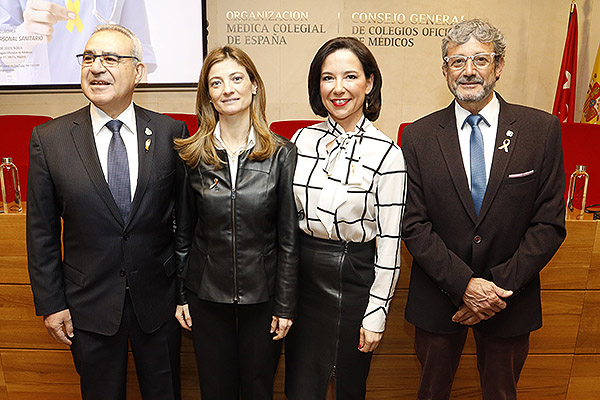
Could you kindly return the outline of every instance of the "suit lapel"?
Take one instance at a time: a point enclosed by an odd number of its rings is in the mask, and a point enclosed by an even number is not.
[[[133,218],[138,210],[144,194],[147,188],[149,179],[151,174],[152,167],[156,145],[155,128],[152,124],[149,115],[141,108],[134,104],[135,110],[137,131],[138,153],[139,166],[138,179],[135,192],[128,219],[128,224]]]
[[[124,224],[118,208],[111,193],[102,170],[93,134],[89,106],[80,110],[75,116],[73,122],[74,124],[70,132],[79,156],[90,179],[100,196],[106,204],[114,218],[121,224]]]
[[[437,136],[441,151],[445,161],[452,180],[457,191],[458,196],[470,218],[475,222],[477,218],[472,198],[465,171],[456,125],[456,119],[454,111],[454,101],[450,106],[445,109],[441,116],[440,123],[440,129]]]
[[[496,94],[500,103],[500,110],[493,159],[489,178],[479,217],[480,222],[484,218],[492,203],[498,191],[504,177],[511,157],[517,144],[519,135],[514,124],[516,120],[510,108],[510,105],[503,100],[498,94]],[[502,147],[505,139],[509,139],[510,143],[506,152]]]

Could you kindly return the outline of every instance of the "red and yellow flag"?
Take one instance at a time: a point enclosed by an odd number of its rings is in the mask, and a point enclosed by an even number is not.
[[[595,61],[584,105],[581,120],[582,123],[600,124],[600,112],[599,108],[600,96],[600,45],[598,51]]]
[[[578,38],[577,6],[574,1],[572,1],[566,40],[563,55],[553,110],[552,114],[557,115],[561,122],[574,122],[575,95],[576,87],[577,58]]]

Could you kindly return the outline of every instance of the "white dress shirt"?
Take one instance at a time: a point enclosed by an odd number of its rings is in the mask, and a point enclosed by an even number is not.
[[[255,145],[256,141],[255,138],[255,134],[253,126],[251,126],[247,139],[246,143],[242,143],[238,149],[236,149],[234,153],[230,152],[225,145],[221,136],[220,127],[220,122],[218,122],[213,133],[215,141],[215,147],[220,150],[225,150],[227,154],[229,166],[230,171],[231,183],[232,188],[235,188],[237,175],[239,156],[243,151],[252,149]]]
[[[120,134],[124,142],[126,148],[128,160],[130,177],[131,195],[131,200],[133,200],[137,184],[139,166],[138,155],[138,144],[135,111],[132,102],[128,108],[121,113],[116,119],[120,120],[123,124],[120,130]],[[108,183],[108,149],[112,136],[112,132],[106,127],[106,123],[113,119],[93,104],[91,104],[90,111],[91,115],[92,125],[97,152],[105,178]]]
[[[486,185],[489,179],[494,151],[495,144],[498,125],[498,120],[500,108],[500,104],[494,92],[492,100],[478,113],[486,120],[479,123],[479,127],[482,133],[484,145],[484,152],[486,171]],[[471,126],[465,122],[467,118],[471,113],[462,107],[455,100],[455,114],[461,152],[466,175],[470,189],[471,185],[470,160],[470,144]]]

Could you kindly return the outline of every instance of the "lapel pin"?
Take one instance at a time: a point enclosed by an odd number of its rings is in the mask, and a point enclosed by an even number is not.
[[[509,130],[506,132],[506,136],[510,138],[511,137],[513,137],[514,133],[513,131]]]
[[[151,139],[147,139],[145,142],[145,151],[148,152],[149,150],[149,148],[151,144]]]
[[[148,136],[152,135],[153,132],[152,132],[150,128],[146,127],[145,130],[145,134]]]
[[[209,190],[210,190],[214,189],[217,185],[218,183],[218,179],[216,178],[215,177],[212,185],[210,185]]]
[[[503,141],[503,145],[497,148],[500,150],[504,150],[507,154],[509,150],[508,147],[510,144],[510,138],[509,140],[508,138]]]

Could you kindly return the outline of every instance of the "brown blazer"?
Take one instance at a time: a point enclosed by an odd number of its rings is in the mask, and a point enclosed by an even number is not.
[[[539,271],[548,263],[566,236],[564,216],[564,195],[565,181],[559,121],[556,117],[539,110],[507,103],[499,95],[500,110],[494,155],[487,188],[479,216],[476,215],[461,155],[453,104],[410,124],[404,131],[402,145],[408,171],[408,192],[403,228],[403,238],[414,259],[405,316],[408,321],[425,330],[437,333],[450,333],[459,330],[461,325],[452,322],[451,318],[461,304],[464,292],[471,277],[481,277],[492,281],[502,288],[515,291],[507,301],[507,308],[488,320],[473,326],[483,333],[501,337],[517,336],[537,329],[542,326]],[[498,149],[511,134],[509,152]]]

